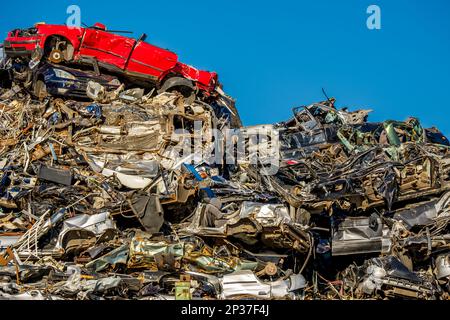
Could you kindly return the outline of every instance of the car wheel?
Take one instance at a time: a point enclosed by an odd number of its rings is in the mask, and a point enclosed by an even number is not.
[[[46,97],[47,97],[48,93],[45,82],[41,80],[37,80],[34,86],[34,92],[35,96],[39,99],[42,100]]]
[[[189,104],[194,102],[196,98],[196,88],[191,81],[185,78],[179,77],[173,77],[166,80],[158,91],[158,93],[167,92],[173,92],[175,91],[181,93],[186,99]]]
[[[60,50],[54,49],[50,52],[48,59],[53,63],[57,64],[63,61],[64,57],[62,52]]]

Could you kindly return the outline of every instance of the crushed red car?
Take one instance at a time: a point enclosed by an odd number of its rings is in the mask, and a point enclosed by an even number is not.
[[[91,64],[109,72],[123,77],[132,82],[141,86],[154,87],[160,92],[175,89],[186,95],[190,95],[194,92],[201,97],[206,97],[222,93],[218,81],[218,73],[200,70],[178,61],[178,56],[174,53],[145,42],[146,37],[145,33],[137,40],[108,31],[103,24],[97,23],[92,27],[70,27],[63,25],[54,25],[42,23],[38,23],[34,27],[26,29],[17,29],[10,31],[4,42],[4,50],[7,57],[20,57],[36,61],[43,59],[55,64],[60,63]]]

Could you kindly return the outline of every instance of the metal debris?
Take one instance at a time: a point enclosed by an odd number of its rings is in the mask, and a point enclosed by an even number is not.
[[[294,109],[292,118],[282,123],[241,128],[236,128],[235,107],[223,95],[216,101],[193,99],[177,92],[154,92],[135,87],[127,88],[105,75],[101,84],[93,78],[84,84],[82,98],[53,95],[50,90],[43,96],[14,77],[11,86],[0,88],[0,299],[240,299],[244,298],[261,299],[449,299],[450,263],[450,166],[449,141],[435,128],[423,129],[418,119],[410,118],[405,121],[367,122],[369,110],[350,111],[336,108],[333,99]],[[17,61],[3,62],[7,71]]]

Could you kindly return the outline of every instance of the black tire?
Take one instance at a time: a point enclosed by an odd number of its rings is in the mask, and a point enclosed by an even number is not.
[[[180,93],[187,99],[187,103],[193,103],[196,97],[196,88],[190,80],[180,77],[173,77],[166,80],[158,91],[158,93],[167,92],[171,92],[176,91]]]

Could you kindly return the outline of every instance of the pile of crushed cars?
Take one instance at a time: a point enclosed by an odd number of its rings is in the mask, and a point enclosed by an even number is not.
[[[231,99],[223,93],[217,96],[205,95],[198,91],[194,97],[179,90],[151,90],[146,86],[133,86],[103,69],[101,75],[59,60],[58,52],[68,56],[68,43],[61,49],[48,50],[49,57],[39,56],[39,60],[10,53],[2,60],[0,98],[0,299],[68,299],[91,300],[114,299],[284,299],[302,300],[323,299],[450,299],[450,143],[437,128],[424,129],[416,117],[403,121],[367,122],[369,110],[350,111],[336,108],[332,99],[293,109],[293,117],[285,122],[269,125],[242,127]],[[211,134],[214,130],[238,132],[245,147],[232,153],[241,159],[234,163],[203,155],[224,147],[226,138]],[[186,154],[179,148],[201,136],[197,152]],[[250,135],[263,130],[277,139],[259,139],[252,147]],[[278,158],[276,169],[269,173],[267,163]],[[258,161],[249,160],[252,153],[257,155]],[[49,82],[54,82],[54,92],[50,91]],[[79,78],[83,84],[74,89]]]

